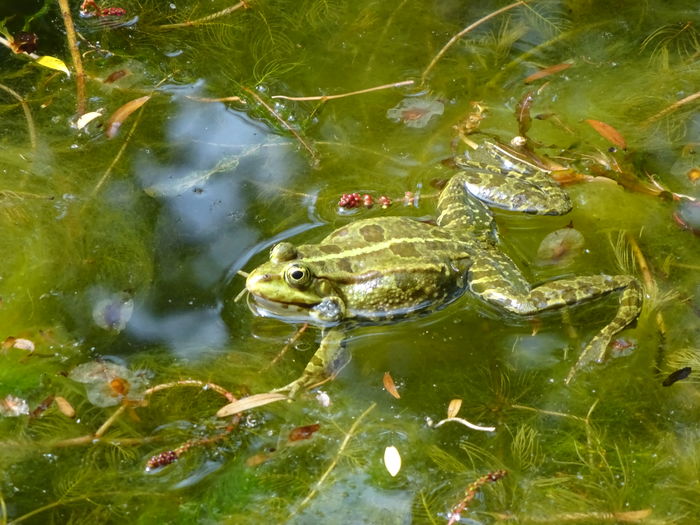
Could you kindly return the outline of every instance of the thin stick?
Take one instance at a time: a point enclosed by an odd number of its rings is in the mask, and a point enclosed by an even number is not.
[[[293,513],[293,515],[303,508],[317,493],[319,489],[326,479],[337,465],[340,457],[343,453],[348,444],[362,420],[376,407],[376,403],[373,402],[356,420],[345,435],[345,436],[333,460],[318,481],[315,486],[299,505]]]
[[[175,382],[159,384],[146,390],[143,395],[149,395],[166,389],[183,386],[192,386],[199,387],[206,390],[211,390],[219,394],[225,398],[230,402],[236,401],[236,398],[228,391],[224,388],[214,383],[200,381],[198,380],[180,380]]]
[[[406,80],[398,82],[350,92],[334,95],[328,95],[301,97],[292,97],[284,95],[277,95],[270,97],[273,99],[282,99],[296,101],[314,101],[319,100],[323,102],[330,100],[342,98],[391,88],[400,87],[414,84],[414,80]]]
[[[109,428],[124,411],[128,405],[122,404],[99,428],[95,433],[94,436],[98,438],[102,437]]]
[[[116,155],[98,182],[93,189],[90,195],[91,198],[95,196],[111,174],[115,166],[121,158],[130,142],[130,140],[134,133],[140,121],[145,105],[138,110],[138,113],[125,139]]]
[[[24,112],[27,123],[28,131],[29,138],[32,149],[36,151],[36,134],[35,127],[31,112],[29,107],[25,100],[14,90],[0,83],[0,89],[5,91],[16,99],[20,104]]]
[[[234,5],[212,14],[198,19],[180,23],[166,24],[157,26],[158,29],[170,29],[188,27],[208,22],[231,13],[242,8],[247,9],[250,7],[246,1],[241,1]]]
[[[507,11],[526,3],[525,1],[521,0],[497,10],[483,17],[458,33],[451,38],[432,60],[428,66],[423,72],[421,76],[421,84],[424,84],[427,77],[436,64],[449,49],[456,42],[465,35],[483,23]]]
[[[661,111],[650,117],[643,122],[642,125],[648,125],[673,112],[680,108],[683,105],[693,101],[700,98],[700,92],[696,92],[672,104]]]
[[[295,333],[285,345],[279,353],[275,356],[271,362],[262,369],[262,371],[266,371],[277,363],[286,353],[290,349],[293,344],[295,344],[308,327],[308,323],[304,323]]]
[[[72,18],[69,5],[67,0],[58,0],[58,2],[66,30],[67,41],[73,64],[76,72],[75,77],[76,82],[77,114],[78,118],[85,113],[86,107],[86,95],[85,74],[82,63],[80,53],[78,49],[75,29]]]
[[[245,87],[243,89],[249,93],[254,98],[264,107],[268,110],[268,112],[278,120],[282,125],[285,128],[297,139],[310,154],[315,162],[317,159],[317,154],[315,151],[293,127],[285,120],[257,94],[249,88]]]

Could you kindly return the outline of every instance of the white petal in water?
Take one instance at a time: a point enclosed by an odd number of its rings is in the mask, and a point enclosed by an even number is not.
[[[392,477],[395,477],[401,469],[401,457],[397,448],[393,446],[388,446],[390,447],[386,447],[384,454],[384,463],[387,470]]]

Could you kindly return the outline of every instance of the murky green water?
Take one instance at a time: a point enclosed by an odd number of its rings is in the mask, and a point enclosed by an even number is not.
[[[506,3],[443,1],[249,1],[245,7],[206,21],[201,19],[236,3],[144,0],[107,6],[127,9],[123,18],[81,19],[72,1],[86,76],[86,109],[104,115],[76,131],[76,80],[0,48],[0,247],[0,338],[5,340],[0,358],[0,523],[446,523],[470,484],[490,472],[506,470],[505,478],[482,486],[461,516],[465,523],[694,523],[700,513],[697,370],[700,366],[700,287],[698,280],[697,208],[700,125],[697,93],[700,82],[700,14],[695,1],[603,2],[534,1],[492,17],[439,54],[452,36]],[[232,302],[245,283],[235,272],[255,268],[277,241],[315,242],[339,226],[361,217],[401,214],[424,218],[434,215],[438,181],[452,173],[444,161],[463,148],[454,127],[481,104],[486,109],[479,129],[506,142],[519,133],[515,107],[529,91],[533,94],[531,137],[539,152],[592,177],[567,185],[575,210],[562,218],[496,213],[503,244],[533,283],[571,274],[619,273],[621,263],[647,282],[645,309],[635,326],[622,332],[607,364],[591,366],[567,386],[563,380],[581,348],[614,313],[615,298],[532,319],[515,319],[465,296],[439,312],[400,324],[357,328],[348,334],[353,360],[335,380],[291,403],[275,403],[244,413],[239,421],[214,416],[227,401],[208,381],[238,396],[266,392],[296,378],[320,341],[320,331],[310,326],[278,357],[300,326],[252,316],[244,301]],[[38,52],[71,62],[58,6],[50,3],[25,29],[40,34]],[[578,257],[551,265],[538,260],[538,246],[546,235],[569,224],[582,233],[586,243]],[[436,101],[444,108],[421,128],[387,118],[387,112],[406,99]],[[0,10],[10,34],[18,32],[43,3],[4,1]],[[341,211],[336,202],[349,191],[391,197],[391,207]],[[149,94],[152,98],[127,117],[113,139],[104,137],[109,118],[121,105]],[[497,430],[480,433],[452,421],[436,428],[453,398],[463,400],[459,416]],[[330,100],[296,101],[272,97],[336,95],[410,80],[414,83]],[[627,142],[626,152],[595,131],[587,119],[611,124]],[[386,447],[396,447],[403,462],[394,478],[382,463]],[[170,450],[180,457],[166,466],[147,470],[149,459]],[[527,76],[564,62],[571,66],[525,84]],[[319,424],[310,439],[289,439],[294,428]],[[690,377],[662,387],[668,374],[691,366]],[[387,394],[382,381],[388,370],[402,398]],[[114,82],[103,81],[120,69],[129,74]],[[407,191],[418,197],[410,207],[402,202]],[[182,28],[163,25],[195,20]]]

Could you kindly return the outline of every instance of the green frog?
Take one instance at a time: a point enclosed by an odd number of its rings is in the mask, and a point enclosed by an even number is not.
[[[439,196],[436,221],[429,223],[408,217],[392,216],[360,220],[338,228],[316,244],[295,245],[283,241],[272,248],[269,260],[248,274],[246,285],[252,308],[257,314],[310,322],[325,327],[319,347],[298,379],[277,390],[293,396],[331,378],[347,360],[343,347],[344,333],[356,323],[394,322],[439,308],[467,292],[510,313],[526,316],[592,300],[613,292],[619,292],[619,306],[615,316],[587,345],[566,378],[568,383],[578,370],[593,361],[602,361],[612,337],[635,319],[641,310],[642,290],[639,281],[629,275],[588,275],[563,278],[535,286],[528,283],[517,266],[500,248],[493,214],[489,207],[542,215],[560,215],[571,211],[569,196],[545,171],[519,161],[498,166],[461,158],[455,161],[460,169],[449,180]],[[496,144],[486,143],[485,148],[495,155],[502,153]]]

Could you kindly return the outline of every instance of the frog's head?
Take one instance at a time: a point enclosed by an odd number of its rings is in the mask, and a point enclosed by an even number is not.
[[[340,322],[343,318],[345,313],[344,303],[337,295],[329,281],[315,276],[312,267],[299,257],[296,247],[286,241],[272,247],[269,261],[262,264],[249,274],[246,281],[246,288],[252,300],[251,308],[259,315],[308,320],[327,324]]]

